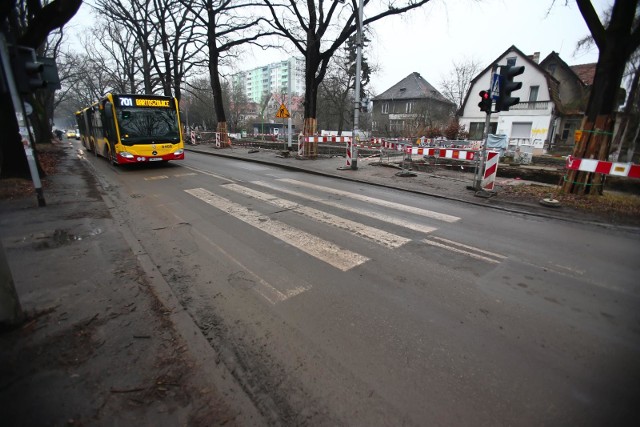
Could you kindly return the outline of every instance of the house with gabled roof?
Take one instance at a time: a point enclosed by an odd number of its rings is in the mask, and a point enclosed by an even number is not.
[[[554,52],[539,64],[539,52],[531,56],[525,54],[512,45],[491,64],[477,75],[472,81],[464,103],[459,112],[461,125],[465,126],[469,133],[469,139],[482,140],[486,116],[477,105],[480,100],[479,91],[489,89],[493,65],[525,65],[524,73],[513,80],[522,82],[522,88],[513,92],[512,96],[519,97],[521,101],[506,111],[491,114],[489,134],[506,134],[511,149],[520,148],[534,154],[540,154],[556,145],[573,146],[574,130],[578,128],[588,98],[589,80],[589,70],[596,64],[585,64],[575,69],[569,66]]]
[[[555,52],[551,52],[539,65],[559,82],[559,88],[558,97],[560,102],[557,106],[555,127],[556,131],[550,140],[549,146],[551,149],[572,148],[575,143],[574,137],[575,131],[580,128],[582,119],[588,102],[590,91],[595,74],[596,63],[583,64],[570,66]]]
[[[454,114],[456,105],[447,99],[417,72],[413,72],[403,79],[379,95],[373,98],[372,119],[372,130],[375,135],[386,136],[412,136],[423,134],[426,128],[445,125]]]

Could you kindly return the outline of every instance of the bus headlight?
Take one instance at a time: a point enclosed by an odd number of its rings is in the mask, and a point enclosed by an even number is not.
[[[135,157],[132,154],[125,151],[119,153],[120,156],[123,157],[127,159],[132,159]]]
[[[174,152],[175,157],[176,156],[180,156],[183,155],[184,151],[183,149],[179,149]]]

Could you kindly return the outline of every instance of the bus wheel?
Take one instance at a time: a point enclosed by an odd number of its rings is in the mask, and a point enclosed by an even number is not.
[[[106,145],[105,145],[103,149],[103,156],[111,163],[113,163],[112,160],[110,151]]]
[[[108,158],[109,160],[112,165],[117,166],[118,166],[117,157],[117,155],[113,154],[109,149]]]

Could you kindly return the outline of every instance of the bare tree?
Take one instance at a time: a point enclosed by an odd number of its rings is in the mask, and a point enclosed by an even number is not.
[[[140,45],[136,42],[136,38],[130,27],[118,25],[110,19],[100,19],[94,27],[93,34],[99,34],[98,38],[92,35],[91,40],[98,44],[99,49],[90,49],[89,40],[85,41],[85,50],[90,58],[97,61],[101,60],[110,65],[105,67],[111,75],[112,91],[123,93],[137,93],[141,86],[138,70],[142,68],[140,61],[144,54]]]
[[[590,0],[576,0],[581,13],[599,50],[599,56],[588,105],[582,125],[582,136],[574,148],[573,155],[577,158],[595,158],[601,160],[607,160],[610,149],[615,120],[615,112],[619,97],[619,88],[628,60],[640,45],[640,26],[637,18],[639,10],[638,0],[614,0],[608,24],[602,24]],[[589,172],[570,171],[562,189],[567,193],[588,194],[601,193],[603,181],[601,174]]]
[[[481,69],[480,64],[474,59],[465,59],[460,61],[452,63],[453,69],[447,76],[443,76],[440,82],[440,90],[444,97],[456,104],[458,110],[462,108],[467,92],[470,90],[472,81]]]
[[[77,11],[81,4],[81,0],[55,0],[43,6],[42,2],[38,0],[32,0],[28,2],[12,0],[14,1],[4,1],[0,7],[0,30],[9,42],[37,49],[46,41],[49,33],[67,23]],[[19,133],[18,124],[12,102],[10,97],[3,94],[0,98],[0,127],[5,133],[5,137],[0,138],[0,177],[30,177],[29,168]]]
[[[339,134],[353,124],[353,116],[356,69],[355,63],[356,59],[356,41],[354,35],[348,40],[344,49],[337,51],[327,70],[325,78],[319,87],[318,100],[318,123],[331,129],[336,129]],[[366,98],[367,86],[370,80],[371,75],[375,68],[370,66],[365,55],[363,53],[361,66],[362,74],[360,99]],[[369,43],[368,39],[364,37],[363,44]]]
[[[95,0],[94,6],[102,16],[109,20],[127,28],[136,45],[141,47],[140,54],[141,67],[140,71],[142,78],[145,93],[154,93],[154,85],[152,81],[152,71],[157,39],[154,35],[152,12],[149,1],[141,0]]]
[[[193,1],[181,0],[184,6],[193,12],[195,26],[205,29],[206,33],[206,47],[208,54],[208,69],[217,121],[217,129],[222,141],[228,142],[227,132],[227,120],[225,110],[220,68],[224,56],[232,53],[233,49],[245,44],[256,43],[259,38],[271,35],[273,33],[262,31],[260,25],[264,20],[261,14],[250,8],[255,8],[260,5],[250,0],[233,1],[229,0],[205,0]],[[203,14],[196,11],[202,10]]]
[[[303,3],[292,0],[279,1],[263,0],[270,10],[272,17],[270,23],[282,36],[287,38],[305,58],[305,119],[303,133],[307,135],[317,133],[317,103],[318,89],[325,76],[329,62],[337,50],[357,30],[358,0],[351,0],[347,4],[345,0],[317,1],[309,0]],[[425,5],[430,0],[394,0],[375,2],[363,0],[365,11],[368,5],[378,6],[378,12],[362,21],[364,26],[389,16],[402,14]],[[301,4],[306,4],[306,9],[301,8]]]
[[[181,110],[181,118],[183,122],[191,127],[199,126],[205,129],[215,129],[217,125],[215,110],[214,111],[213,95],[210,89],[211,85],[208,78],[196,78],[188,82],[187,88],[180,102]]]

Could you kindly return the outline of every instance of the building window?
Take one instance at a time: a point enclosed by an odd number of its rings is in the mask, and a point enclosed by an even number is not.
[[[537,101],[539,89],[539,86],[531,86],[530,89],[529,98],[529,102],[533,102]]]
[[[484,135],[484,128],[485,122],[471,122],[469,126],[469,140],[482,140]],[[497,130],[497,122],[491,122],[489,132],[491,134],[495,134]]]
[[[389,104],[385,102],[385,103],[382,104],[382,114],[388,114],[389,108]]]
[[[513,56],[515,57],[508,57],[507,60],[507,65],[511,66],[515,66],[517,58],[517,57]]]
[[[407,102],[406,105],[405,109],[405,113],[412,113],[413,106],[413,102]]]
[[[512,125],[511,133],[510,137],[513,138],[526,139],[531,138],[532,122],[513,122]]]

